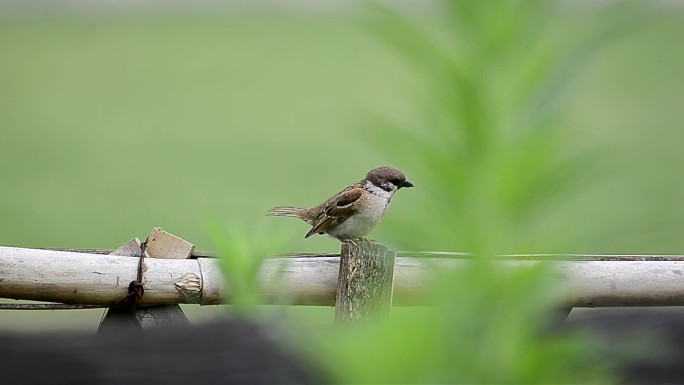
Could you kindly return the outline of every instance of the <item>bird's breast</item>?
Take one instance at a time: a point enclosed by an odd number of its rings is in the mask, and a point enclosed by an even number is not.
[[[368,221],[373,221],[378,222],[383,215],[389,203],[391,196],[390,194],[367,194],[365,199],[360,206],[358,210],[356,214]]]
[[[328,231],[329,234],[335,237],[345,239],[351,239],[364,237],[373,230],[382,217],[388,205],[390,196],[370,194],[366,194],[358,204],[357,211],[344,221]]]

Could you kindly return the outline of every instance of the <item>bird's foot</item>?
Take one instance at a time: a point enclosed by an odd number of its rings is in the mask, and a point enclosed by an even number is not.
[[[370,239],[363,237],[359,238],[344,239],[342,242],[351,244],[356,247],[359,247],[359,244],[368,243],[373,243],[374,241]]]
[[[342,240],[343,243],[347,243],[356,247],[358,247],[358,243],[359,239],[349,238],[351,239],[346,239]]]

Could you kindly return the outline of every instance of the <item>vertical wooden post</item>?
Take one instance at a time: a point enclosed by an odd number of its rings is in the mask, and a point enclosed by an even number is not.
[[[123,328],[137,327],[146,329],[160,325],[189,325],[189,321],[178,304],[172,305],[163,305],[139,307],[133,312],[128,308],[111,308],[107,309],[97,331],[102,332]],[[159,228],[154,228],[147,239],[145,251],[146,257],[155,258],[180,259],[189,258],[194,250],[194,245]],[[141,242],[136,238],[110,253],[114,255],[126,255],[134,257],[141,257]],[[143,273],[143,286],[145,281]]]
[[[336,296],[335,313],[336,322],[340,323],[354,321],[367,320],[374,317],[383,317],[389,314],[392,302],[395,254],[382,245],[363,240],[357,240],[352,242],[343,242],[341,250],[337,292]]]

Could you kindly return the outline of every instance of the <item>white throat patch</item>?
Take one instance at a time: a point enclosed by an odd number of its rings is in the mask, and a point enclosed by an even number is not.
[[[366,181],[363,187],[372,194],[378,197],[386,199],[388,201],[390,200],[393,194],[396,190],[392,191],[389,192],[375,185],[371,182],[370,181]]]

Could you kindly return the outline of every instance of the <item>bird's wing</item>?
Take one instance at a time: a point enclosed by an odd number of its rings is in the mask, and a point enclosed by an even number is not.
[[[356,211],[354,204],[363,194],[363,189],[357,186],[353,186],[342,191],[334,196],[324,203],[319,216],[315,221],[311,230],[304,236],[307,238],[314,234],[325,232],[328,228],[344,221]]]

